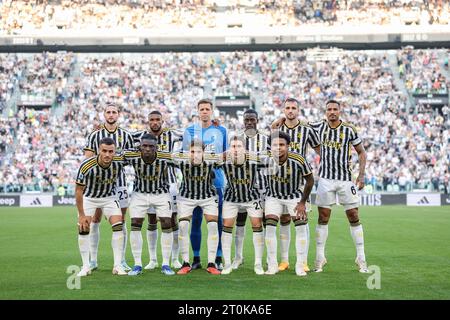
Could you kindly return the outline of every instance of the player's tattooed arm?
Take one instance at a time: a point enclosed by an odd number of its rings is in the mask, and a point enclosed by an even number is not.
[[[277,119],[272,123],[271,128],[273,130],[279,129],[284,123],[285,123],[286,119],[285,117],[281,117]]]
[[[363,189],[365,185],[365,176],[366,158],[367,158],[365,150],[362,144],[362,142],[354,147],[358,155],[359,161],[359,174],[356,181],[356,184],[359,190]]]

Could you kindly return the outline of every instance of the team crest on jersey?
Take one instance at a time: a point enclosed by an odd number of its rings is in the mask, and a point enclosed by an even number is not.
[[[339,136],[342,141],[344,138],[344,134],[342,131]]]
[[[123,140],[122,136],[119,136],[118,139],[119,144],[121,144]]]
[[[300,131],[297,135],[297,138],[300,139],[301,139],[302,135],[302,134]]]

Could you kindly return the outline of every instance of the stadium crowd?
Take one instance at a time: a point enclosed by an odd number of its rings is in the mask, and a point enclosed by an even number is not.
[[[428,93],[445,94],[448,92],[448,85],[447,80],[440,70],[437,50],[413,50],[410,46],[398,52],[399,73],[406,83],[406,86],[408,90],[415,94],[424,94]]]
[[[156,108],[164,113],[169,126],[183,128],[196,119],[195,105],[200,98],[230,93],[259,95],[261,102],[259,127],[267,132],[272,121],[282,115],[282,100],[293,95],[301,102],[302,121],[317,121],[323,118],[325,100],[336,99],[344,104],[343,118],[356,125],[364,141],[368,159],[366,174],[367,192],[380,191],[405,191],[417,188],[450,192],[450,119],[447,105],[440,112],[426,105],[408,109],[408,96],[395,85],[394,73],[384,52],[371,54],[363,51],[343,51],[337,56],[314,60],[310,59],[308,51],[273,51],[268,52],[196,53],[165,53],[138,55],[102,54],[76,55],[69,53],[35,54],[26,67],[34,75],[39,69],[40,81],[25,72],[23,79],[27,91],[65,82],[60,87],[53,111],[49,109],[37,110],[20,108],[16,115],[1,120],[0,143],[0,167],[3,174],[0,178],[0,191],[54,191],[61,185],[71,186],[78,163],[81,159],[86,137],[101,120],[101,105],[108,101],[115,101],[123,107],[119,125],[132,131],[144,129],[148,112]],[[422,75],[424,82],[430,82],[433,75],[422,57],[434,55],[432,51],[415,50],[409,52],[418,74]],[[216,110],[216,117],[231,131],[243,130],[242,119],[221,113]],[[307,155],[317,174],[318,159],[312,152]],[[0,61],[19,59],[13,55],[0,55]],[[13,76],[5,83],[7,87],[17,79]],[[37,61],[40,68],[29,68]],[[75,72],[75,60],[80,72]],[[398,51],[399,58],[406,52]]]
[[[323,1],[311,0],[287,0],[275,1],[271,0],[227,1],[225,5],[213,0],[63,0],[38,0],[34,1],[14,0],[1,0],[0,5],[0,30],[7,34],[18,34],[40,29],[47,30],[68,29],[72,30],[101,29],[135,29],[174,28],[215,28],[225,26],[229,16],[239,25],[252,20],[252,27],[256,24],[271,27],[287,26],[292,27],[308,24],[323,25],[406,25],[411,24],[428,25],[435,24],[446,25],[450,22],[449,1],[435,0],[348,0],[344,1],[332,0]]]

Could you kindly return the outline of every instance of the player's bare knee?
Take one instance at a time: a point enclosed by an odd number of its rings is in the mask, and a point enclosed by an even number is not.
[[[142,227],[143,221],[143,219],[139,218],[132,218],[131,221],[131,231],[140,231]]]
[[[112,226],[112,231],[115,232],[123,231],[123,222],[121,221],[117,221],[119,222],[112,223],[111,228]]]
[[[78,231],[79,235],[89,235],[90,231],[89,229],[87,230],[82,230],[80,226],[78,226]]]
[[[232,234],[233,232],[233,228],[232,224],[231,226],[225,226],[224,224],[222,231],[222,232]]]
[[[283,226],[290,225],[291,220],[291,216],[289,215],[281,215],[280,220],[280,224]]]
[[[327,225],[329,221],[330,217],[331,216],[325,215],[319,215],[318,222],[318,224],[323,225]]]
[[[214,222],[218,222],[218,216],[209,215],[205,215],[205,220],[206,218],[207,223]]]
[[[247,217],[247,212],[238,212],[237,218],[236,221],[236,226],[245,226],[246,221]]]
[[[148,214],[148,223],[151,224],[157,224],[157,218],[156,214]]]
[[[279,218],[277,216],[273,215],[267,215],[266,218],[266,227],[272,226],[276,227],[278,223]]]
[[[235,223],[235,219],[223,219],[223,226],[226,227],[224,226],[229,227],[233,227]]]
[[[298,218],[294,217],[292,220],[295,226],[298,227],[296,226],[306,225],[308,221],[308,219],[307,218],[303,220],[302,220]]]
[[[318,224],[325,225],[327,225],[329,221],[331,215],[331,211],[329,208],[325,208],[319,207],[319,211]]]
[[[172,230],[172,223],[171,218],[160,218],[161,228],[162,232],[165,232],[170,233]]]
[[[93,217],[92,218],[92,222],[95,223],[99,223],[101,222],[102,214],[102,210],[97,208]]]
[[[175,212],[173,213],[172,214],[171,220],[172,226],[172,228],[177,227],[178,229],[178,224],[177,213]]]
[[[254,233],[258,233],[263,231],[263,228],[261,224],[259,226],[257,225],[252,225],[252,230]]]
[[[351,226],[358,226],[360,223],[359,217],[358,210],[357,208],[353,208],[346,211],[346,214],[349,222]]]

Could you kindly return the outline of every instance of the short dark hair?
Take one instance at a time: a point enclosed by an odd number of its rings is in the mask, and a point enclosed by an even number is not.
[[[272,132],[270,136],[269,141],[270,145],[272,145],[273,140],[277,138],[280,138],[285,140],[288,145],[289,145],[291,140],[289,134],[286,133],[282,131],[278,130],[277,130],[273,132]]]
[[[200,104],[210,104],[212,109],[213,107],[213,102],[209,99],[203,99],[199,100],[197,104],[197,108],[198,108]]]
[[[202,151],[203,149],[204,151],[206,146],[201,140],[195,139],[193,140],[192,140],[190,144],[190,148],[200,146],[202,147]]]
[[[235,141],[239,141],[243,143],[245,149],[246,145],[246,141],[244,137],[240,135],[233,135],[230,139],[230,144],[231,146],[231,142]]]
[[[257,119],[259,116],[257,111],[253,109],[248,109],[244,111],[244,116],[247,114],[252,114],[256,116]]]
[[[112,138],[108,137],[105,137],[101,139],[99,143],[99,146],[103,144],[108,145],[114,145],[115,147],[115,142]]]
[[[286,98],[283,103],[283,105],[284,107],[286,103],[289,102],[295,102],[297,105],[298,106],[300,105],[299,101],[296,99],[292,97],[288,97],[290,98]]]
[[[151,140],[156,142],[157,144],[157,137],[151,134],[147,133],[143,134],[140,140],[142,144],[143,139],[144,140]]]
[[[115,107],[120,114],[120,107],[114,102],[109,101],[109,102],[106,103],[104,109],[105,110],[109,107]]]
[[[340,102],[339,102],[335,100],[331,99],[332,100],[328,100],[326,103],[326,108],[328,105],[329,104],[333,103],[338,105],[339,107],[341,106]]]
[[[151,111],[148,115],[149,118],[150,116],[155,114],[161,116],[162,118],[162,113],[158,110],[155,110]]]

